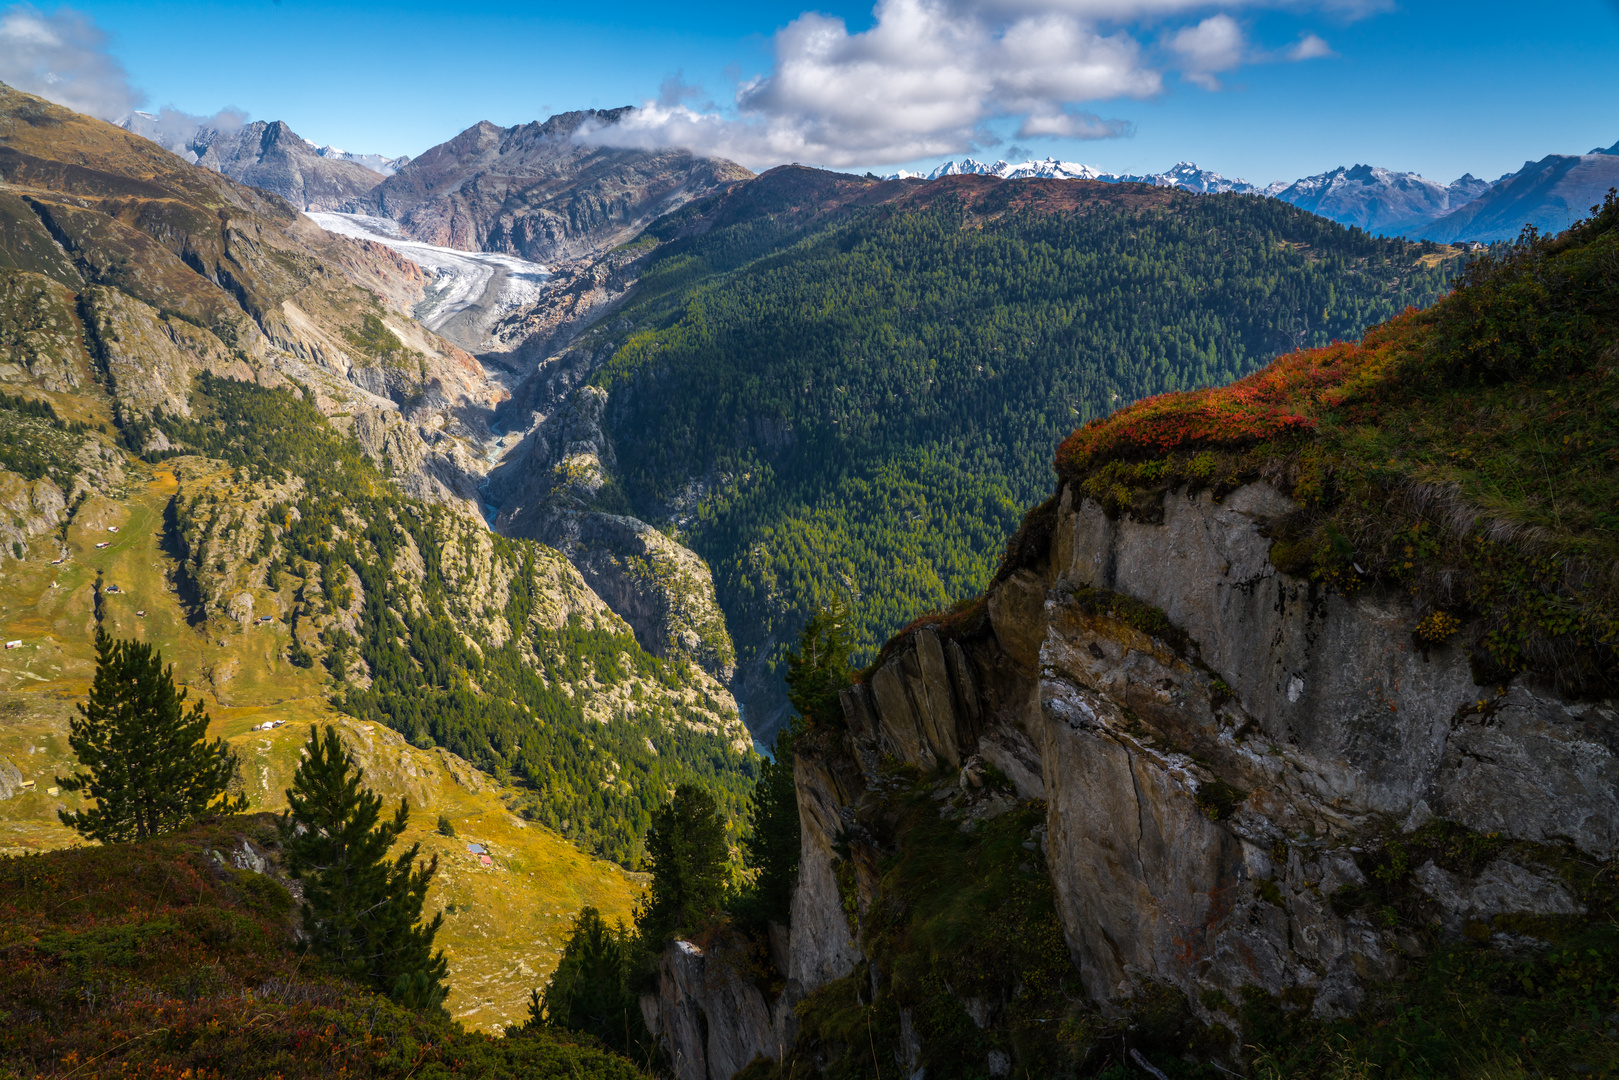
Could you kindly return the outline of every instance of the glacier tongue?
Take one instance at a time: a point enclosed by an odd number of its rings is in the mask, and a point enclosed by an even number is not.
[[[471,351],[484,351],[483,334],[508,311],[537,302],[552,274],[546,266],[513,256],[495,253],[461,251],[402,238],[395,223],[387,218],[331,212],[311,212],[306,215],[326,231],[387,246],[432,273],[434,281],[412,315],[421,323]]]

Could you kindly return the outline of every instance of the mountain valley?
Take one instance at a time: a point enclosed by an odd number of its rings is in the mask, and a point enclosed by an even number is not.
[[[1619,545],[1618,203],[1609,195],[1619,149],[1545,159],[1491,184],[1357,166],[1261,189],[1182,162],[1162,174],[1118,176],[1062,161],[952,162],[923,177],[744,166],[685,150],[608,147],[595,138],[632,111],[587,109],[509,128],[482,122],[410,159],[317,148],[278,122],[172,131],[146,113],[109,125],[0,84],[0,839],[0,910],[7,912],[0,1010],[26,1021],[0,1040],[0,1073],[259,1075],[839,1078],[1612,1075],[1619,1067],[1614,861],[1619,849]],[[421,908],[448,960],[446,1015],[318,966],[282,813],[315,725],[327,725],[435,867]],[[248,808],[128,845],[89,846],[58,815],[90,804],[58,779],[77,767],[69,733],[97,673],[96,634],[153,645],[242,766],[230,789]]]

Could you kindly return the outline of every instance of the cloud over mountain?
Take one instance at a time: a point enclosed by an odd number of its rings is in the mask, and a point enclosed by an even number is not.
[[[248,117],[243,110],[228,107],[211,116],[196,116],[166,106],[154,114],[135,114],[148,95],[133,85],[123,64],[108,51],[108,36],[87,15],[63,6],[47,15],[29,4],[15,4],[0,12],[0,82],[72,109],[110,121],[126,121],[125,126],[184,156],[183,146],[202,126],[226,131],[241,127]]]
[[[775,34],[773,70],[739,84],[732,109],[697,108],[664,95],[621,122],[582,132],[580,138],[598,144],[647,148],[677,144],[758,167],[794,160],[836,167],[904,161],[998,143],[992,127],[1015,121],[1017,137],[1113,138],[1131,134],[1131,124],[1090,111],[1088,104],[1159,95],[1169,69],[1207,90],[1220,88],[1218,75],[1248,63],[1331,55],[1324,41],[1310,32],[1286,52],[1271,54],[1253,48],[1236,17],[1219,10],[1182,26],[1161,24],[1241,4],[1236,0],[878,0],[871,28],[854,32],[839,18],[807,11]],[[1142,25],[1164,29],[1157,46],[1143,44]],[[1311,5],[1344,13],[1344,3]]]
[[[121,63],[106,51],[106,35],[86,16],[65,6],[48,15],[29,4],[15,4],[0,14],[0,81],[75,110],[110,120],[127,114],[144,100],[144,95],[133,88]]]

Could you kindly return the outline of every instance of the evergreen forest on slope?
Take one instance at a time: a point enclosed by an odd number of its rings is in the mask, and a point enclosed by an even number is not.
[[[610,424],[627,503],[648,520],[666,523],[708,560],[743,661],[770,650],[772,668],[811,610],[841,599],[855,612],[854,644],[863,656],[910,619],[983,588],[1021,512],[1049,490],[1052,447],[1073,428],[1138,399],[1176,390],[1229,383],[1288,351],[1347,339],[1411,306],[1424,307],[1442,295],[1460,260],[1454,248],[1372,237],[1269,199],[1062,181],[946,185],[870,208],[850,204],[847,189],[865,182],[804,169],[777,169],[746,186],[742,196],[711,197],[653,224],[659,246],[614,331],[617,349],[594,380],[611,394]],[[843,199],[830,213],[812,208]]]
[[[175,506],[172,526],[195,577],[208,573],[208,543],[256,524],[249,561],[272,589],[289,580],[294,591],[292,663],[307,667],[317,660],[298,638],[299,620],[354,611],[351,630],[329,622],[318,638],[333,685],[332,704],[357,718],[387,724],[421,746],[443,745],[491,775],[524,783],[523,812],[607,858],[634,867],[652,814],[676,782],[697,778],[710,785],[734,817],[751,778],[752,756],[710,733],[708,711],[720,709],[687,665],[666,662],[643,651],[626,628],[573,615],[556,631],[530,623],[537,590],[535,562],[549,554],[531,542],[491,536],[495,564],[508,573],[503,607],[474,612],[480,590],[473,560],[488,557],[469,541],[464,521],[444,508],[401,496],[354,441],[333,430],[311,404],[290,392],[203,375],[192,395],[193,419],[157,414],[155,422],[172,447],[151,457],[168,458],[198,453],[229,464],[246,492],[263,492],[295,476],[302,480],[296,499],[243,508],[213,494]],[[668,692],[658,701],[632,689],[636,704],[590,719],[579,686],[611,687],[636,677]],[[475,645],[461,629],[480,616],[496,619],[504,632]],[[420,591],[404,587],[396,563],[420,560]]]

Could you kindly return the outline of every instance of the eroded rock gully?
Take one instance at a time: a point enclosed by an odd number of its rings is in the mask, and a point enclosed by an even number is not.
[[[863,963],[859,918],[848,915],[847,882],[854,881],[861,917],[872,899],[881,844],[861,827],[897,763],[939,776],[994,765],[1023,800],[1045,800],[1044,849],[1064,938],[1086,996],[1104,1007],[1153,983],[1178,987],[1199,1019],[1235,1025],[1219,1003],[1253,986],[1273,994],[1306,990],[1318,1016],[1344,1015],[1358,1007],[1368,982],[1395,976],[1420,945],[1331,900],[1340,889],[1366,887],[1363,852],[1439,819],[1498,840],[1505,854],[1467,875],[1425,862],[1409,876],[1442,935],[1483,928],[1498,914],[1578,914],[1579,901],[1535,850],[1611,859],[1619,845],[1619,714],[1612,703],[1568,702],[1532,685],[1476,686],[1459,648],[1414,648],[1415,612],[1406,596],[1374,588],[1349,597],[1285,575],[1270,565],[1264,522],[1293,508],[1270,486],[1255,482],[1217,501],[1208,493],[1166,495],[1161,522],[1115,519],[1064,491],[1046,558],[994,585],[978,620],[922,627],[890,645],[887,662],[842,696],[848,730],[805,737],[794,765],[802,823],[802,857],[781,999],[744,1011],[754,1020],[718,1025],[712,1018],[733,1007],[737,984],[707,967],[702,981],[666,966],[663,998],[710,1022],[659,1027],[682,1077],[725,1079],[743,1058],[791,1044],[790,1004]]]

